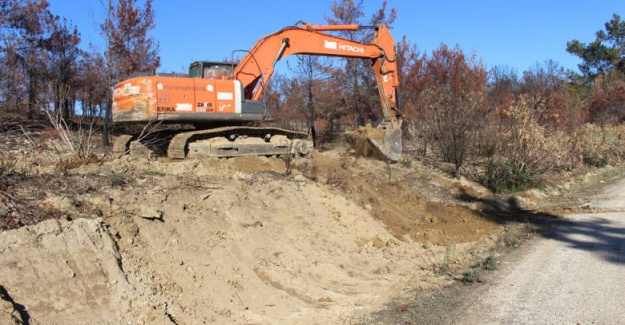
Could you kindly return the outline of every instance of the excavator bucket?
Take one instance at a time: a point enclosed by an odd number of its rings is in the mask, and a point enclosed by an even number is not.
[[[370,126],[360,127],[356,130],[346,134],[346,137],[352,148],[358,156],[365,156],[374,157],[382,160],[394,162],[398,161],[401,157],[402,151],[402,133],[401,126],[398,126],[391,122],[384,122],[376,128]]]

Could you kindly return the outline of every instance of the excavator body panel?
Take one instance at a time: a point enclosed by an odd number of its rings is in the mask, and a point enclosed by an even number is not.
[[[144,123],[152,121],[161,121],[175,123],[189,123],[200,124],[229,121],[236,122],[244,122],[259,121],[263,119],[265,114],[265,106],[258,102],[247,101],[242,98],[242,89],[240,81],[234,80],[168,77],[170,76],[146,76],[131,78],[116,85],[114,89],[112,114],[114,123]]]

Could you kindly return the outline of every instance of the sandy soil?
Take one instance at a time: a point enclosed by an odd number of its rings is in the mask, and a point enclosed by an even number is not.
[[[0,323],[25,321],[37,324],[202,324],[343,324],[364,322],[369,314],[413,290],[447,285],[454,279],[440,271],[440,265],[461,267],[486,256],[504,228],[500,222],[480,215],[478,198],[491,199],[486,189],[465,180],[455,180],[419,163],[389,165],[380,161],[353,157],[341,150],[321,152],[296,162],[288,176],[286,163],[278,158],[254,157],[174,161],[128,157],[110,158],[86,164],[53,165],[28,152],[16,164],[32,163],[28,173],[5,173],[0,184],[0,209],[3,231],[0,238]],[[459,200],[468,195],[476,200]],[[8,147],[17,144],[7,140]]]

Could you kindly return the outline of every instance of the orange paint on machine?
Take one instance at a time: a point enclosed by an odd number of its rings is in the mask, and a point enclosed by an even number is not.
[[[115,120],[120,121],[127,120],[122,116],[127,115],[129,121],[138,122],[146,122],[152,119],[167,119],[166,114],[176,114],[176,120],[195,120],[199,118],[194,114],[241,114],[242,90],[241,82],[237,80],[211,79],[185,78],[162,76],[133,77],[115,87],[113,97]],[[205,116],[202,120],[211,120]],[[185,113],[189,115],[185,119]]]
[[[404,115],[400,112],[397,92],[400,85],[396,54],[395,42],[388,28],[383,24],[372,26],[344,25],[313,25],[300,22],[260,38],[241,60],[235,64],[230,62],[198,61],[190,64],[188,74],[160,74],[130,78],[115,85],[112,123],[145,123],[155,121],[173,124],[191,124],[194,128],[193,132],[181,128],[168,144],[167,155],[174,159],[183,159],[190,155],[197,155],[227,157],[249,155],[273,155],[293,152],[293,148],[298,148],[300,154],[306,154],[315,132],[312,125],[308,135],[304,131],[288,130],[260,124],[268,121],[264,94],[277,62],[291,55],[308,55],[364,59],[369,60],[377,83],[383,119],[378,128],[387,135],[382,139],[370,139],[372,144],[390,161],[397,161],[401,155],[401,127]],[[370,42],[358,42],[325,32],[354,31],[368,28],[374,32]],[[130,150],[129,140],[138,139],[138,134],[119,138],[126,142],[117,146],[124,152]],[[264,143],[264,147],[256,144],[241,144],[243,139],[254,138]],[[229,142],[215,145],[225,139]]]

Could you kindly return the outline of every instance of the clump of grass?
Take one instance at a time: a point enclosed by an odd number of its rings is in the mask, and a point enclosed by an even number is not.
[[[464,284],[468,284],[481,283],[482,281],[481,277],[480,270],[473,268],[472,268],[462,274],[462,276],[460,280],[460,282]]]
[[[10,158],[0,157],[0,177],[14,175],[19,173],[18,169],[17,168],[15,160]]]
[[[536,227],[528,223],[517,223],[519,224],[510,225],[506,227],[506,231],[501,234],[500,249],[506,250],[507,249],[519,247],[521,244],[529,239],[533,236]]]
[[[450,276],[454,273],[453,267],[455,255],[455,246],[450,244],[448,244],[445,251],[445,255],[443,259],[436,267],[436,269],[439,273],[444,274]]]
[[[126,175],[120,174],[112,174],[108,179],[108,185],[112,187],[120,187],[127,184],[128,182],[128,178]]]
[[[479,283],[483,282],[482,276],[485,271],[492,271],[497,269],[497,265],[498,261],[497,256],[497,250],[494,248],[490,255],[482,261],[478,262],[474,266],[463,272],[459,280],[460,283],[465,284],[472,284]]]
[[[489,271],[496,270],[498,261],[494,251],[492,252],[490,256],[485,259],[482,263],[482,269]]]
[[[166,176],[166,173],[161,171],[153,170],[144,170],[143,172],[145,175],[161,177]]]

